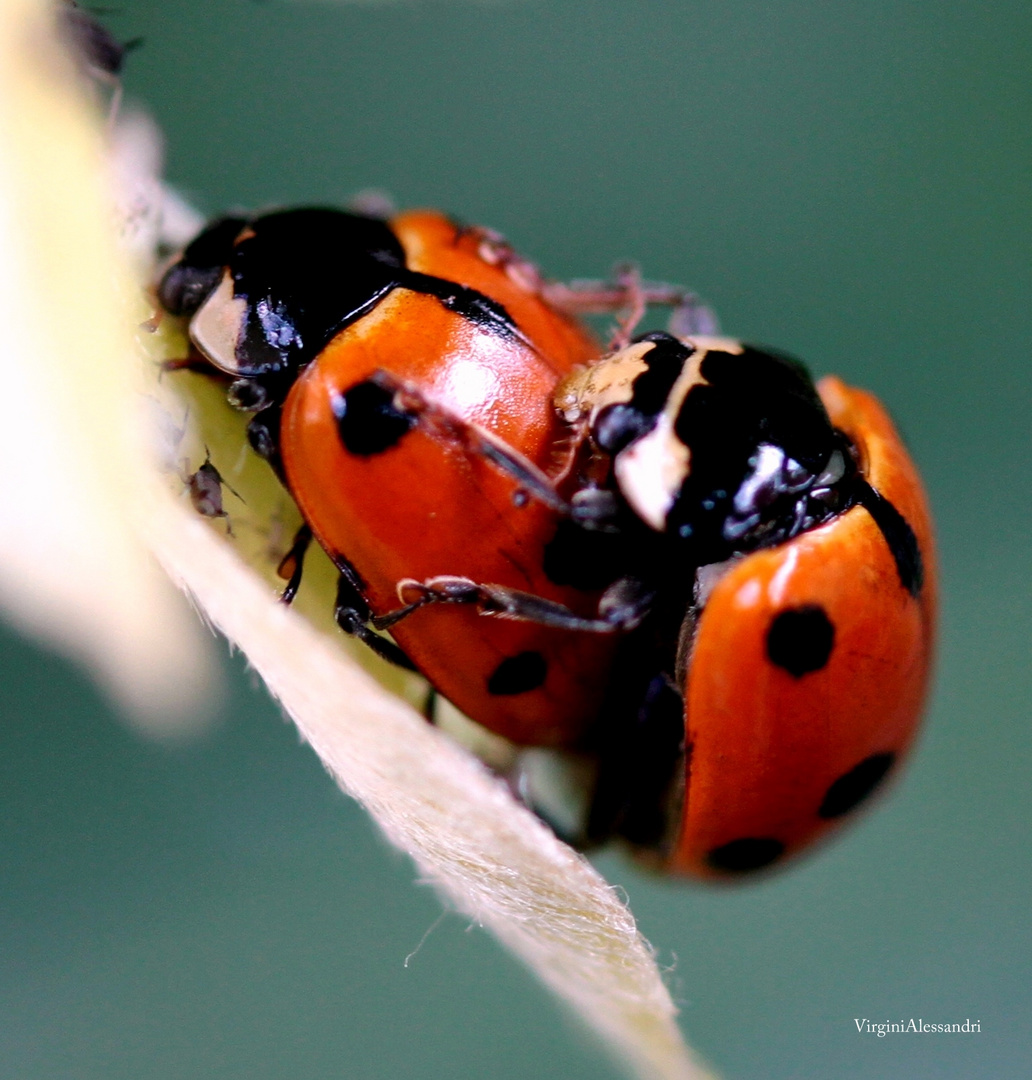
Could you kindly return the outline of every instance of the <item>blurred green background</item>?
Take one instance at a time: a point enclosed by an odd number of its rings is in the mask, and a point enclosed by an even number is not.
[[[145,37],[128,61],[127,94],[150,105],[167,133],[169,175],[204,208],[337,200],[374,185],[406,205],[433,205],[499,229],[555,276],[603,275],[614,260],[635,257],[650,276],[688,282],[715,303],[727,331],[784,348],[876,391],[895,413],[924,471],[938,517],[945,588],[939,677],[925,737],[904,783],[854,831],[804,864],[754,887],[712,891],[654,880],[610,854],[599,863],[621,885],[671,976],[692,1042],[729,1078],[1011,1078],[1032,1074],[1032,925],[1029,517],[1032,175],[1032,6],[1023,2],[649,0],[355,5],[215,0],[127,0],[105,20],[119,38]],[[240,662],[229,663],[229,701],[211,734],[183,747],[161,747],[132,734],[76,670],[4,631],[0,685],[0,1072],[17,1080],[436,1078],[616,1077],[618,1072],[495,942],[441,905],[336,789]],[[853,1018],[981,1022],[981,1035],[858,1035]]]

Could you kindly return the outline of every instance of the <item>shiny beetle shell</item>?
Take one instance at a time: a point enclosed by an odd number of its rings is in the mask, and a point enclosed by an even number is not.
[[[913,529],[921,564],[915,580],[905,582],[883,531],[865,506],[855,505],[842,515],[777,547],[755,552],[734,563],[712,589],[698,623],[685,682],[686,742],[683,811],[668,866],[674,872],[714,877],[760,869],[794,853],[842,821],[886,778],[908,751],[917,730],[930,674],[936,602],[935,552],[929,511],[917,472],[885,411],[871,395],[828,377],[818,387],[833,424],[850,438],[859,455],[861,474]]]

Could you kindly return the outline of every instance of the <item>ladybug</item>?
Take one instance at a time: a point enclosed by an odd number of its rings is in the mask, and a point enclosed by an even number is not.
[[[386,659],[417,669],[461,711],[516,743],[571,746],[592,725],[605,697],[620,621],[598,616],[605,575],[563,573],[562,542],[570,523],[560,481],[569,430],[552,406],[552,393],[564,375],[597,359],[602,349],[585,327],[548,300],[539,273],[492,231],[460,226],[438,212],[421,211],[380,218],[330,209],[305,208],[217,220],[192,242],[162,277],[156,293],[166,312],[187,318],[198,361],[230,379],[230,401],[253,414],[247,430],[251,446],[272,465],[297,503],[306,524],[281,564],[289,600],[299,585],[306,545],[314,535],[339,570],[337,623]],[[398,592],[405,583],[431,582],[439,611]],[[606,296],[576,291],[582,306],[606,306]],[[419,405],[397,401],[405,386]]]
[[[314,535],[340,570],[337,623],[386,658],[416,667],[465,714],[517,743],[580,749],[598,761],[595,791],[582,842],[622,836],[671,872],[725,878],[771,865],[799,850],[864,801],[908,748],[918,720],[929,668],[935,608],[934,554],[927,506],[910,458],[877,401],[832,379],[815,386],[803,367],[786,356],[706,334],[708,316],[682,291],[623,282],[614,287],[554,288],[488,230],[464,228],[431,211],[381,219],[312,208],[218,221],[208,228],[164,275],[157,293],[166,311],[190,318],[190,336],[203,359],[231,379],[230,400],[251,413],[249,441],[285,481],[306,522],[283,563],[288,598],[298,586],[306,546]],[[632,311],[608,357],[568,312],[611,309],[630,299]],[[652,334],[627,342],[636,311],[653,300],[674,304],[680,335]]]
[[[915,468],[887,414],[872,396],[829,377],[814,386],[804,368],[786,356],[726,339],[653,334],[562,381],[555,395],[557,408],[611,463],[613,485],[639,524],[623,568],[654,601],[648,616],[625,644],[646,688],[611,729],[605,746],[587,835],[624,834],[670,872],[723,879],[762,869],[797,852],[843,819],[875,790],[908,751],[919,721],[930,670],[936,602],[935,557],[929,509]]]

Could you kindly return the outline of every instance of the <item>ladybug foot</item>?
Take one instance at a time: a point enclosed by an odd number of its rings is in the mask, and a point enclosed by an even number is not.
[[[291,546],[277,567],[277,575],[287,583],[280,597],[280,602],[286,605],[292,604],[301,583],[304,566],[304,559],[313,537],[312,530],[307,524],[303,524],[296,533]]]
[[[338,580],[337,599],[334,614],[336,623],[344,633],[359,640],[384,660],[406,670],[417,671],[416,666],[403,650],[393,641],[378,634],[368,625],[372,620],[370,611],[355,583],[353,570],[349,567],[347,572],[342,572]]]

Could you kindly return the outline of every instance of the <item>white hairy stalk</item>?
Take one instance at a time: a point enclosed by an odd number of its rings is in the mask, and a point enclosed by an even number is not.
[[[135,328],[148,314],[140,273],[117,234],[126,233],[138,257],[161,228],[154,218],[170,205],[144,162],[135,178],[123,159],[115,179],[102,128],[81,77],[52,34],[54,11],[41,0],[0,0],[0,358],[7,405],[0,433],[0,599],[14,623],[85,662],[137,721],[157,731],[173,730],[197,714],[209,666],[196,622],[168,586],[168,578],[188,594],[205,619],[244,652],[343,790],[363,804],[386,835],[453,906],[494,933],[640,1077],[689,1080],[705,1077],[678,1033],[674,1007],[653,956],[623,901],[586,860],[559,842],[475,757],[443,735],[356,663],[337,632],[277,603],[268,565],[252,566],[274,522],[289,529],[291,509],[271,505],[283,497],[254,476],[246,506],[268,511],[262,528],[233,513],[233,540],[223,519],[202,519],[181,494],[185,475],[204,461],[191,425],[205,419],[204,390],[183,394],[189,375],[156,379],[155,355],[174,347],[175,328],[152,335]],[[259,465],[243,457],[225,478],[236,489]]]

